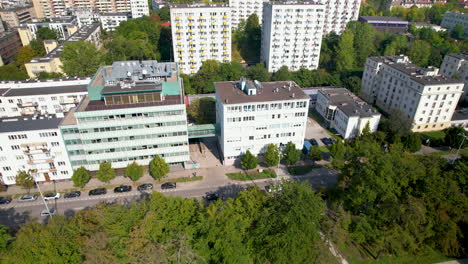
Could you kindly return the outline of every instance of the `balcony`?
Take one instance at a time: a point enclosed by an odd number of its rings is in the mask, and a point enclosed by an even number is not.
[[[60,104],[66,105],[67,104],[77,104],[79,103],[78,99],[69,98],[69,99],[60,100]]]
[[[32,148],[34,149],[28,148],[30,149],[25,149],[23,152],[26,154],[30,155],[35,154],[47,153],[50,152],[50,149],[44,148]]]
[[[19,103],[16,105],[20,108],[31,107],[37,107],[38,105],[38,103],[36,102],[24,102],[23,103]]]

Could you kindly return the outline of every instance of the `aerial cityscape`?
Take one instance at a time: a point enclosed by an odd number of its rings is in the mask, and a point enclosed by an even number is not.
[[[468,257],[468,1],[458,0],[87,0],[0,0],[0,263],[338,263],[466,263]]]

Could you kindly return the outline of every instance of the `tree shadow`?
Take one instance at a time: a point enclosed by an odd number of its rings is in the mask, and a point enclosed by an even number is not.
[[[11,228],[14,230],[18,228],[19,228],[19,226],[23,225],[32,220],[32,218],[29,211],[17,212],[15,208],[7,208],[9,209],[4,209],[0,210],[0,224]]]
[[[239,192],[245,190],[246,188],[245,186],[241,185],[234,184],[230,184],[228,185],[219,187],[219,188],[213,192],[217,194],[224,199],[236,197]]]

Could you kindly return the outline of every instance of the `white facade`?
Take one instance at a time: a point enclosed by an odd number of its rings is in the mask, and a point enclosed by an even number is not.
[[[452,31],[455,27],[458,24],[462,25],[464,29],[465,36],[468,35],[468,14],[466,13],[459,12],[455,11],[447,11],[444,15],[443,20],[442,18],[441,26],[448,29],[450,31]]]
[[[19,171],[24,171],[33,170],[32,176],[38,181],[50,181],[55,180],[70,179],[73,173],[67,155],[58,126],[61,119],[41,117],[35,120],[25,120],[21,119],[14,121],[1,120],[0,125],[0,175],[3,183],[8,185],[15,184],[15,178]]]
[[[149,10],[148,1],[146,0],[130,0],[131,14],[133,19],[134,18],[139,18],[145,16],[149,16]]]
[[[0,118],[41,115],[55,115],[62,116],[72,108],[76,106],[87,93],[86,87],[90,80],[82,79],[84,80],[72,80],[68,81],[64,80],[37,82],[0,83]]]
[[[269,0],[229,0],[229,5],[231,9],[231,24],[232,28],[237,28],[239,24],[242,20],[246,21],[250,15],[254,13],[258,16],[260,25],[262,23],[263,3]]]
[[[369,124],[370,132],[376,132],[377,130],[381,115],[348,90],[344,88],[323,88],[318,91],[317,100],[315,108],[318,113],[327,121],[329,127],[335,129],[344,139],[353,138],[359,136],[368,123]]]
[[[241,80],[240,82],[223,82],[215,83],[216,91],[216,118],[220,128],[219,142],[223,155],[222,159],[225,165],[231,165],[240,160],[241,156],[248,150],[253,154],[257,155],[265,152],[268,144],[275,144],[279,146],[283,146],[292,141],[298,149],[302,149],[304,141],[307,119],[309,99],[294,82],[271,82],[267,83],[247,82]]]
[[[362,96],[370,103],[374,104],[387,113],[392,113],[396,110],[403,114],[402,118],[407,118],[411,123],[412,131],[416,132],[423,131],[433,131],[442,130],[450,126],[450,122],[456,106],[463,92],[463,82],[451,78],[438,73],[438,69],[433,67],[427,68],[422,68],[410,63],[409,59],[404,56],[399,56],[393,57],[388,56],[384,57],[369,57],[366,62],[365,69],[362,80]]]
[[[119,26],[121,22],[126,21],[130,18],[128,13],[108,13],[106,14],[101,14],[99,18],[101,23],[102,28],[107,31],[114,31],[116,27],[118,27]]]
[[[294,71],[298,70],[302,67],[309,69],[317,69],[319,63],[319,59],[324,25],[325,9],[324,5],[307,2],[300,3],[292,2],[273,2],[264,4],[263,17],[261,58],[270,73],[276,71],[282,66],[287,66],[290,70]]]
[[[178,64],[181,72],[187,74],[194,74],[200,69],[203,61],[212,59],[222,62],[229,62],[231,59],[231,27],[230,18],[231,12],[229,6],[222,4],[200,4],[184,5],[171,5],[170,7],[172,36],[174,59]]]
[[[468,53],[462,53],[458,54],[447,54],[444,58],[443,62],[441,66],[441,74],[452,77],[457,77],[459,80],[464,82],[464,100],[468,99]]]
[[[319,0],[319,3],[325,4],[326,6],[325,18],[324,22],[323,33],[325,35],[329,33],[334,32],[340,34],[346,29],[346,25],[351,21],[357,21],[359,16],[359,12],[361,3],[361,0],[345,0],[347,1],[339,0]]]

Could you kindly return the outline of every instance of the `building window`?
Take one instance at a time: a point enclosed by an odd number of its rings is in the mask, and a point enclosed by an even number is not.
[[[18,145],[13,145],[11,146],[12,150],[19,150],[20,148],[20,146]]]

